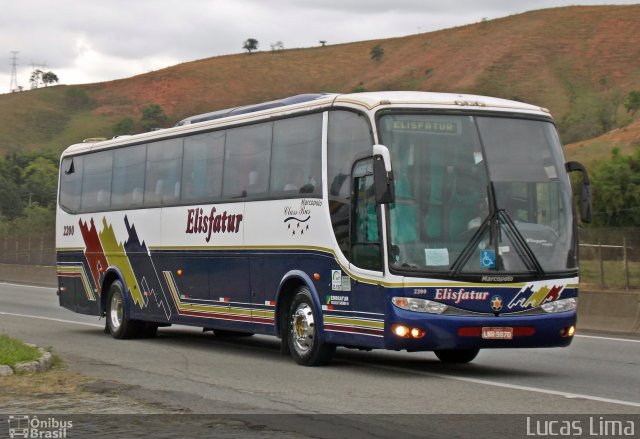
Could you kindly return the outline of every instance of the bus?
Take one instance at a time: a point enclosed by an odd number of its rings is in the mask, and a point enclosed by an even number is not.
[[[575,333],[578,286],[578,219],[590,221],[591,197],[588,174],[578,162],[567,163],[549,110],[520,102],[480,96],[422,92],[367,92],[354,94],[308,94],[189,117],[170,128],[107,140],[95,139],[68,147],[61,155],[56,236],[59,305],[78,313],[105,317],[105,331],[117,339],[154,336],[159,328],[174,324],[197,326],[221,336],[265,334],[281,338],[281,350],[303,366],[328,364],[337,347],[433,352],[444,363],[472,362],[480,349],[569,346]],[[582,172],[576,180],[580,195],[574,199],[569,172]]]

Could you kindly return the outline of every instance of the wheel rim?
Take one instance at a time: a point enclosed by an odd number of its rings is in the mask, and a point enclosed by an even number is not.
[[[116,331],[121,327],[124,315],[124,305],[122,297],[120,293],[116,292],[111,296],[110,311],[110,322],[113,330]]]
[[[313,348],[315,333],[315,325],[312,308],[306,303],[301,303],[296,309],[292,315],[291,326],[291,336],[295,350],[301,354],[305,354]]]

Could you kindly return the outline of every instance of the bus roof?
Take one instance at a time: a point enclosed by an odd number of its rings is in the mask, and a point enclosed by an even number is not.
[[[91,150],[120,146],[135,141],[144,142],[148,137],[149,141],[171,135],[178,135],[186,129],[197,129],[194,125],[199,127],[220,125],[227,121],[243,120],[249,116],[257,118],[277,112],[281,114],[291,111],[301,111],[336,106],[362,107],[371,110],[381,107],[408,107],[412,108],[425,107],[429,108],[492,111],[549,116],[549,111],[544,108],[516,101],[476,95],[412,91],[382,91],[345,94],[336,94],[322,93],[297,95],[278,100],[220,110],[192,116],[182,120],[174,127],[131,136],[122,136],[107,140],[93,139],[89,142],[80,143],[69,146],[62,155],[82,153]]]

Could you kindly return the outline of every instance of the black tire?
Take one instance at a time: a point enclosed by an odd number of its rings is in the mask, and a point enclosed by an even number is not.
[[[455,364],[470,363],[478,354],[480,349],[461,349],[459,350],[438,350],[434,351],[435,355],[444,363]]]
[[[305,366],[317,366],[324,365],[329,363],[335,351],[335,345],[323,343],[318,338],[318,331],[316,322],[320,320],[317,310],[314,308],[310,290],[306,287],[300,287],[296,292],[287,316],[287,341],[291,355],[298,364]]]
[[[127,317],[126,300],[122,284],[118,279],[111,284],[108,292],[106,308],[106,318],[108,330],[115,339],[127,339],[134,338],[140,335],[142,327],[141,322],[132,320]]]
[[[213,333],[218,337],[249,337],[254,335],[254,333],[248,332],[244,332],[228,330],[214,329],[213,328]]]

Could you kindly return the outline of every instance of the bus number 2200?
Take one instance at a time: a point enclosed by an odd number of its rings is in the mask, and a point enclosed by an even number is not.
[[[74,226],[72,225],[65,225],[63,231],[63,236],[70,236],[74,235]]]

